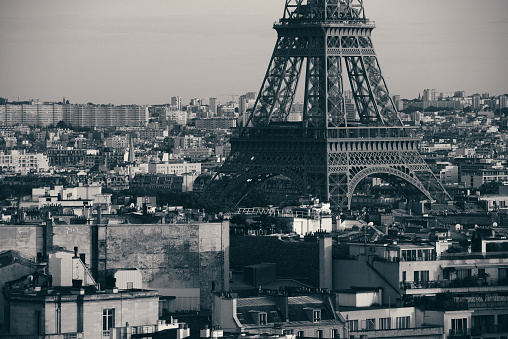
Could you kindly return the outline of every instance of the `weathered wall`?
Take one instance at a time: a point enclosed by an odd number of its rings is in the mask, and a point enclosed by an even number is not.
[[[44,237],[43,226],[35,225],[0,225],[0,252],[7,250],[17,250],[24,258],[35,258],[38,252],[43,252],[43,247]]]
[[[165,224],[139,225],[115,225],[103,226],[105,232],[98,232],[105,237],[105,247],[104,251],[105,269],[130,268],[139,268],[143,277],[143,281],[148,289],[195,288],[200,288],[200,303],[202,309],[210,309],[212,286],[216,290],[227,289],[229,265],[229,223]],[[99,244],[102,240],[99,235]]]
[[[126,224],[93,226],[89,225],[53,225],[52,231],[53,237],[46,242],[50,245],[62,247],[72,251],[76,245],[81,253],[86,253],[86,262],[96,274],[99,282],[103,283],[106,270],[121,268],[137,268],[142,272],[144,287],[152,289],[162,288],[167,289],[200,288],[201,309],[211,309],[211,288],[218,290],[229,290],[229,222],[219,223],[167,224]],[[38,252],[43,252],[45,243],[43,226],[0,226],[0,250],[16,249],[29,258],[34,258]]]
[[[86,253],[86,263],[90,264],[91,262],[92,245],[91,238],[91,225],[53,225],[53,245],[58,246],[65,247],[68,251],[73,251],[74,247],[78,247],[78,253]]]

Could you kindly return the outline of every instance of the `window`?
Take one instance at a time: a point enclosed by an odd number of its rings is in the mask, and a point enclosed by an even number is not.
[[[267,323],[267,314],[265,313],[259,313],[259,325],[266,325]]]
[[[376,330],[376,319],[366,319],[366,325],[365,329],[368,330]]]
[[[461,335],[465,335],[467,332],[467,318],[463,318],[461,319],[452,319],[451,322],[451,332],[450,334],[454,335],[456,334]]]
[[[396,323],[397,329],[403,329],[410,328],[410,316],[405,316],[407,317],[397,317],[396,319]]]
[[[323,338],[323,330],[317,330],[316,333],[316,338]]]
[[[115,327],[115,310],[116,309],[113,308],[109,309],[103,309],[103,336],[105,336],[109,337],[110,335],[110,329]]]
[[[498,274],[499,280],[508,280],[508,268],[499,268],[498,270]]]
[[[349,320],[348,325],[349,323],[349,331],[358,331],[358,320]]]
[[[402,281],[406,281],[406,271],[403,271],[402,274]]]
[[[314,310],[313,313],[313,322],[315,323],[320,321],[321,319],[321,311],[319,310]]]
[[[485,269],[478,269],[478,278],[482,279],[485,278],[486,278],[486,273]]]
[[[471,278],[472,275],[471,270],[472,269],[461,269],[456,271],[457,273],[457,278],[460,279],[464,279]]]
[[[414,271],[414,282],[418,282],[429,281],[429,271]]]
[[[380,318],[379,321],[379,328],[380,330],[384,330],[391,329],[391,318],[389,317],[387,318]]]
[[[133,289],[133,282],[127,282],[127,289]]]
[[[340,338],[339,330],[337,329],[332,329],[331,332],[331,337],[332,339],[335,338]]]
[[[304,331],[298,331],[297,334],[298,337],[304,337]]]

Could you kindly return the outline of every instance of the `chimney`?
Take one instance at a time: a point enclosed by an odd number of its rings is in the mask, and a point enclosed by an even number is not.
[[[324,234],[319,236],[318,245],[319,243],[319,288],[325,288],[331,290],[333,289],[333,276],[332,243],[332,238]]]

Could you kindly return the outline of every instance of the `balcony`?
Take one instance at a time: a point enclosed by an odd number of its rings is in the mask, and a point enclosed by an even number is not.
[[[450,329],[449,331],[448,338],[460,339],[461,338],[470,338],[471,332],[471,330],[469,329]]]
[[[421,289],[458,288],[483,287],[500,286],[508,286],[508,280],[504,279],[500,280],[491,279],[487,280],[485,279],[472,277],[472,278],[459,279],[451,280],[427,281],[413,282],[401,282],[400,288],[404,290],[413,289]]]
[[[443,327],[437,326],[431,326],[427,327],[412,328],[400,329],[395,329],[373,330],[350,331],[350,335],[362,336],[366,336],[369,338],[373,337],[378,338],[385,338],[408,337],[406,338],[425,336],[442,336],[444,332]]]
[[[500,252],[476,253],[472,252],[474,253],[449,253],[443,254],[438,258],[441,260],[460,260],[481,259],[503,259],[508,258],[508,252]]]
[[[29,335],[18,335],[0,334],[1,339],[79,339],[83,338],[83,333],[65,333],[63,334],[51,334]]]
[[[477,326],[473,327],[471,330],[471,335],[476,336],[478,336],[484,334],[504,333],[508,332],[508,324],[499,324],[497,325]]]

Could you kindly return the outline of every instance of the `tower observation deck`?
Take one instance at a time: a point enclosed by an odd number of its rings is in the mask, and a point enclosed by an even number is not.
[[[419,139],[412,136],[411,131],[404,127],[385,83],[371,39],[375,23],[366,18],[362,0],[285,0],[284,16],[273,25],[278,34],[275,47],[259,93],[245,125],[237,130],[231,140],[231,154],[219,171],[215,181],[220,184],[214,186],[220,197],[239,201],[257,184],[275,176],[282,175],[292,180],[302,194],[310,194],[330,203],[335,210],[350,209],[353,194],[359,182],[367,177],[378,177],[394,186],[401,194],[411,200],[440,200],[451,199],[418,151]],[[303,87],[304,98],[301,122],[290,122],[289,116],[299,84]],[[349,82],[357,114],[346,114],[344,79]]]

